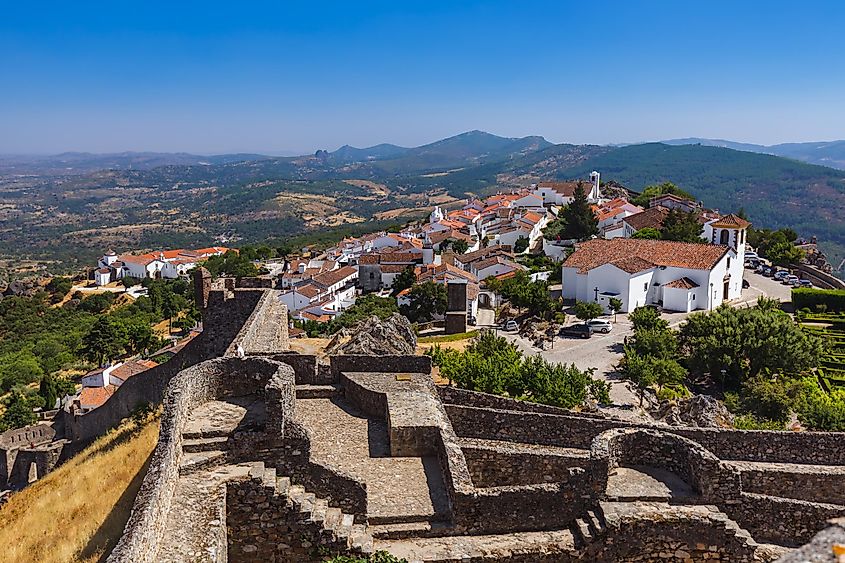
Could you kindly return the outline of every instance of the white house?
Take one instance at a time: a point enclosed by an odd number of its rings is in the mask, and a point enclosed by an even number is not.
[[[619,298],[623,304],[622,311],[627,312],[645,304],[661,304],[667,310],[688,312],[697,309],[710,310],[725,302],[739,298],[742,290],[743,262],[733,247],[700,243],[685,243],[668,241],[615,238],[611,239],[595,239],[578,244],[575,251],[563,262],[563,298],[581,301],[594,301],[603,305],[607,311],[610,298]]]
[[[358,277],[358,268],[351,266],[345,267],[320,273],[307,280],[294,285],[280,294],[279,298],[297,318],[316,320],[326,320],[354,304],[356,296],[355,283]]]
[[[532,185],[532,189],[534,194],[543,200],[545,205],[568,205],[574,198],[575,191],[579,184],[581,184],[587,195],[588,202],[598,202],[600,198],[600,174],[594,170],[590,175],[590,181],[542,182]]]
[[[97,286],[102,286],[106,285],[111,282],[112,274],[112,270],[107,267],[102,267],[95,270],[94,275],[94,281]]]

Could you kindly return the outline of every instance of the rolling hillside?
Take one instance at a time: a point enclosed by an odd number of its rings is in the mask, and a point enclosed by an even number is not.
[[[699,144],[706,146],[714,146],[728,148],[736,150],[768,154],[790,158],[813,164],[845,170],[845,140],[840,140],[825,142],[786,143],[773,145],[761,145],[717,139],[690,138],[663,141],[664,144],[676,145]]]
[[[276,242],[290,236],[341,229],[342,233],[357,233],[424,216],[433,205],[543,179],[586,177],[593,169],[601,172],[603,181],[615,180],[635,190],[663,181],[672,181],[694,194],[708,206],[726,210],[744,208],[756,225],[768,227],[792,226],[805,236],[819,235],[831,255],[845,258],[845,172],[766,154],[693,144],[671,145],[656,143],[618,147],[588,145],[550,144],[541,137],[508,138],[474,131],[415,148],[382,145],[361,149],[345,146],[334,152],[319,151],[309,156],[232,161],[189,165],[170,164],[146,170],[109,170],[80,174],[45,174],[23,177],[0,172],[0,255],[59,261],[69,266],[82,265],[109,246],[120,250],[209,244],[225,233],[240,242]]]

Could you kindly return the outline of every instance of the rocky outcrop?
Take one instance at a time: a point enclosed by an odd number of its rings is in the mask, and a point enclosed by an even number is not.
[[[695,395],[690,398],[677,401],[666,401],[660,404],[652,413],[656,420],[672,426],[685,426],[723,428],[733,428],[733,416],[722,402],[709,395]]]
[[[332,339],[326,348],[326,353],[331,356],[336,355],[414,355],[416,346],[416,337],[407,318],[395,313],[383,321],[378,316],[373,316],[360,322],[355,327],[342,329]]]

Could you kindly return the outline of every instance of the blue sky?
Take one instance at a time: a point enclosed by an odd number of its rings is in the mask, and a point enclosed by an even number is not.
[[[416,145],[475,128],[506,136],[542,135],[554,142],[612,143],[696,136],[765,143],[845,138],[845,2],[715,1],[510,1],[468,2],[431,0],[423,2],[168,2],[113,0],[106,2],[5,2],[0,15],[0,153],[39,153],[78,150],[98,152],[142,150],[212,153],[247,151],[279,153],[334,149],[345,143],[362,146],[383,142]]]

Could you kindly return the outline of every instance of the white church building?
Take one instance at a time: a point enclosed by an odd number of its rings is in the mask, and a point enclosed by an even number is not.
[[[696,310],[709,310],[741,296],[744,262],[746,228],[751,224],[735,215],[729,215],[706,225],[704,234],[716,244],[621,238],[591,240],[578,244],[575,251],[563,262],[563,298],[581,301],[595,301],[603,305],[607,312],[610,298],[618,298],[623,302],[622,312],[629,312],[639,306],[658,303],[666,310],[685,312]]]

